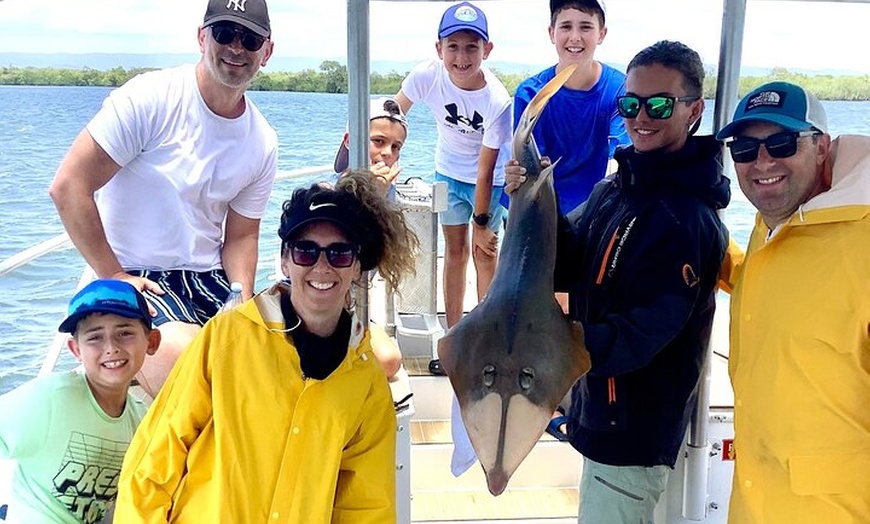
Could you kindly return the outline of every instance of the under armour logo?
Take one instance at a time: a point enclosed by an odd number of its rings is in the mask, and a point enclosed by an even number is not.
[[[471,120],[467,116],[459,115],[457,105],[452,103],[444,106],[449,114],[445,119],[448,122],[454,124],[463,124],[470,127],[476,131],[480,131],[483,126],[483,118],[476,110]]]
[[[245,12],[245,5],[248,0],[229,0],[226,6],[227,9],[232,9],[238,11]]]

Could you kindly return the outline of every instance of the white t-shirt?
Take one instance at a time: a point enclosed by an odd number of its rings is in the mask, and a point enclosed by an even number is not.
[[[86,128],[92,137],[122,169],[97,193],[97,204],[110,246],[124,269],[145,269],[205,271],[221,267],[220,251],[222,246],[223,224],[229,207],[244,217],[260,219],[265,211],[277,167],[277,135],[249,98],[245,98],[246,110],[239,118],[229,119],[216,115],[206,106],[197,86],[194,65],[188,65],[139,75],[111,93]]]
[[[108,504],[115,499],[122,462],[135,430],[146,413],[145,405],[128,394],[124,412],[117,418],[108,416],[97,403],[83,373],[73,371],[55,373],[37,378],[0,397],[0,411],[5,419],[0,424],[0,459],[10,459],[17,462],[12,483],[12,499],[9,503],[8,521],[23,524],[87,524],[100,522]]]
[[[510,157],[511,127],[511,98],[500,80],[485,67],[481,67],[487,85],[479,90],[469,91],[458,88],[450,79],[446,69],[441,60],[432,60],[416,65],[402,82],[402,92],[412,103],[423,102],[430,108],[436,120],[438,135],[435,156],[435,167],[437,172],[460,181],[473,184],[477,181],[478,160],[481,146],[500,150],[494,173],[494,186],[504,185],[504,164]]]

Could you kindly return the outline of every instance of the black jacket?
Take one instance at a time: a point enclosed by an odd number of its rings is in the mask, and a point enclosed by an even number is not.
[[[619,168],[616,174],[597,184],[587,202],[568,215],[560,224],[556,271],[556,289],[570,292],[570,315],[582,322],[593,369],[574,385],[568,428],[571,444],[588,458],[605,464],[647,466],[665,464],[673,467],[694,403],[701,369],[712,326],[718,275],[728,241],[728,233],[716,212],[728,205],[730,194],[729,180],[721,174],[721,145],[711,137],[690,137],[683,149],[674,153],[637,153],[633,147],[618,150],[615,155]]]

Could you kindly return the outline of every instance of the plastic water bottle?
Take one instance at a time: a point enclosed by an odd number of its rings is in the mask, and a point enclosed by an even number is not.
[[[232,282],[230,288],[230,292],[219,312],[224,312],[229,311],[242,304],[243,302],[242,293],[243,285],[239,282]]]

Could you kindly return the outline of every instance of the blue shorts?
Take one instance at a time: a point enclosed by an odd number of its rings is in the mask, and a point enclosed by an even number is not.
[[[468,225],[474,212],[475,192],[476,185],[455,180],[440,173],[435,172],[435,181],[442,181],[447,183],[448,191],[448,199],[447,210],[438,213],[440,221],[443,226]],[[503,187],[493,187],[490,203],[489,212],[492,216],[488,224],[489,228],[497,233],[500,229],[505,215],[505,209],[500,203]]]
[[[202,325],[218,312],[230,292],[230,286],[224,269],[202,272],[179,270],[160,271],[154,270],[131,270],[126,273],[146,278],[155,282],[166,292],[162,295],[158,295],[145,291],[144,296],[157,312],[157,316],[151,319],[155,327],[173,321]]]

